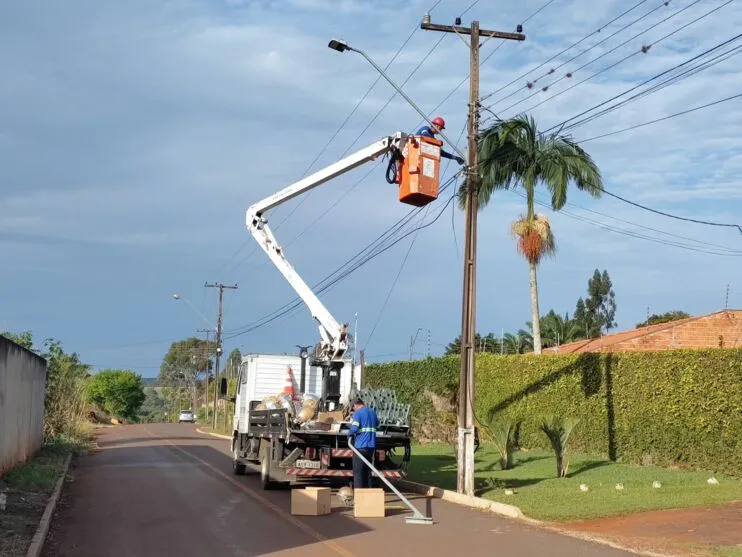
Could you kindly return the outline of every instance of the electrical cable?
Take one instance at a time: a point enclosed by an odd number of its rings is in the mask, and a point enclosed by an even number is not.
[[[711,48],[646,80],[639,84],[624,91],[581,112],[546,130],[545,134],[557,129],[561,130],[570,129],[591,121],[618,108],[620,108],[633,101],[658,91],[671,84],[696,74],[724,61],[740,52],[740,47],[738,46],[698,65],[690,68],[679,74],[675,75],[660,83],[599,112],[579,120],[577,119],[663,76],[694,62],[723,47],[742,38],[742,33]],[[573,124],[566,124],[576,120]]]
[[[432,113],[445,103],[469,78],[469,74],[467,74],[467,76],[441,101],[431,112]],[[524,22],[529,20],[537,14],[541,12],[545,7],[552,3],[553,0],[549,0],[546,4],[538,9],[530,15],[524,21]],[[482,61],[480,64],[480,67],[495,53],[497,49],[496,49],[486,57]],[[471,4],[467,9],[462,12],[462,16],[474,6],[479,1],[477,0]],[[342,198],[341,198],[334,203],[333,203],[332,207],[334,207]],[[297,307],[302,304],[300,303],[302,302],[298,302],[295,307]],[[343,197],[343,198],[348,195],[349,193],[350,192],[346,192]],[[415,211],[411,211],[408,215],[412,215]],[[287,305],[283,306],[284,308],[290,305],[291,304],[285,304]],[[314,221],[314,222],[318,222],[319,218]],[[372,256],[373,257],[374,257],[379,254],[378,253]],[[444,188],[442,186],[441,190],[442,192]],[[441,43],[440,42],[439,40],[436,44],[437,44]],[[364,177],[361,181],[365,179],[365,175]],[[370,173],[366,175],[367,176],[371,174]],[[440,213],[436,219],[440,216]],[[359,181],[356,185],[358,185]],[[421,124],[418,125],[422,125],[422,122]],[[303,230],[306,231],[307,229]]]
[[[602,25],[598,28],[564,49],[534,68],[525,72],[500,88],[484,96],[480,97],[480,103],[488,99],[511,86],[530,74],[539,69],[568,51],[577,46],[595,34],[599,33],[604,29],[649,0],[640,0],[638,3],[610,21]],[[530,82],[535,83],[543,77],[550,75],[551,71]],[[505,99],[501,99],[493,104],[500,102]]]
[[[319,283],[326,282],[323,286],[318,288],[316,284],[312,289],[317,294],[322,293],[346,278],[352,273],[391,248],[410,235],[419,230],[429,227],[437,221],[442,213],[456,196],[456,191],[445,204],[443,208],[432,221],[418,226],[408,231],[403,235],[395,239],[389,244],[377,250],[356,263],[335,277],[331,278],[338,272],[334,272]],[[295,298],[293,302],[286,304],[277,310],[247,325],[236,330],[228,336],[225,335],[225,340],[237,337],[252,331],[269,323],[285,315],[290,311],[303,305],[303,301],[299,298]],[[457,175],[454,175],[449,181],[440,188],[440,192],[445,191],[454,181]]]
[[[361,106],[374,88],[383,77],[379,74],[356,104],[305,170],[301,177],[305,177],[312,167],[319,159]],[[413,37],[419,30],[419,25],[415,25],[410,33],[383,69],[386,71],[397,58]],[[304,202],[312,194],[311,190],[275,227],[277,231],[283,223],[294,214],[294,213]],[[242,245],[219,269],[217,273],[221,272],[247,245],[250,241],[246,240]],[[236,265],[228,271],[230,273],[240,267],[244,262],[258,250],[255,248]],[[441,0],[436,0],[428,11],[430,14],[443,1]]]
[[[610,226],[606,224],[562,209],[558,213],[599,227],[616,233],[635,238],[650,241],[664,245],[676,247],[690,251],[712,255],[716,255],[730,257],[742,257],[742,252],[722,252],[705,249],[679,242],[661,239],[646,235],[622,228]],[[546,208],[551,208],[550,204],[537,199],[536,204]],[[509,190],[525,199],[525,194],[513,190]]]
[[[606,218],[610,219],[664,235],[671,237],[696,243],[700,245],[711,247],[721,251],[724,251],[734,255],[742,255],[742,250],[735,249],[705,241],[665,231],[641,224],[630,221],[578,205],[572,202],[567,202],[566,205],[575,208]]]
[[[599,187],[602,192],[623,202],[655,214],[682,221],[711,226],[736,228],[742,236],[742,226],[735,223],[721,223],[685,217],[680,216],[654,209],[633,201],[626,199],[603,188]]]
[[[707,108],[742,97],[742,93],[734,95],[702,105],[685,110],[660,118],[634,125],[624,128],[585,139],[581,140],[580,144],[595,140],[634,130],[646,126],[698,111]]]
[[[585,49],[571,58],[546,72],[535,79],[527,83],[526,87],[530,89],[543,78],[551,75],[561,68],[588,53],[622,32],[648,17],[655,12],[668,5],[669,1],[662,1],[660,5],[650,10],[643,15],[629,23],[595,44]],[[604,28],[626,15],[644,3],[649,0],[643,0],[638,3],[609,22],[571,45],[536,68],[520,76],[502,88],[486,96],[482,100],[490,97],[519,80],[523,77],[542,67],[562,54],[570,50],[591,36],[599,32]],[[519,88],[507,95],[491,103],[490,107],[499,104],[523,91]],[[523,102],[538,94],[538,90],[531,95],[518,102]],[[545,87],[550,87],[559,81],[558,80]]]
[[[315,293],[321,293],[331,287],[374,258],[383,253],[420,228],[424,228],[432,224],[432,222],[411,230],[384,247],[379,247],[376,251],[365,258],[355,263],[335,277],[343,266],[326,277],[314,286]],[[229,338],[243,334],[270,322],[303,305],[303,301],[297,297],[287,304],[250,324],[230,332],[232,334]],[[367,247],[343,265],[347,266],[351,263],[367,250]],[[446,185],[440,189],[444,191],[448,185]]]
[[[675,34],[694,24],[729,4],[735,0],[727,0],[725,3],[709,11],[688,23],[676,29],[650,44],[642,47],[634,52],[577,83],[547,98],[525,110],[526,113],[530,112],[547,102],[604,73],[638,54],[648,52],[651,47],[656,45]],[[658,25],[679,14],[702,0],[695,0],[691,4],[669,16],[664,20],[657,24]],[[627,41],[617,47],[595,59],[597,60],[602,57],[627,43]],[[508,110],[521,102],[519,101],[504,110]]]

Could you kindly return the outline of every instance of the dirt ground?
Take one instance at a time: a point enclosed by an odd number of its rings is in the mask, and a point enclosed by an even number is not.
[[[7,502],[5,511],[0,513],[0,557],[18,557],[25,556],[29,544],[37,528],[44,511],[49,495],[44,493],[32,493],[13,491],[6,492]]]
[[[642,512],[622,517],[596,519],[561,525],[566,529],[585,533],[607,539],[628,547],[673,555],[713,555],[709,548],[730,547],[742,545],[742,501],[729,504],[691,509],[680,509]]]

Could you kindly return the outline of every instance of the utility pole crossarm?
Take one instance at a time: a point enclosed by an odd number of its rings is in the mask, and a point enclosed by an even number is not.
[[[470,27],[453,26],[436,24],[423,22],[421,25],[421,29],[426,30],[453,33],[465,35],[471,35],[472,31]],[[525,35],[521,33],[504,32],[498,31],[480,29],[479,35],[494,38],[522,41],[526,39]]]
[[[347,324],[340,324],[321,302],[317,296],[288,261],[268,225],[264,212],[343,174],[365,163],[396,149],[401,150],[407,135],[401,131],[378,140],[378,141],[311,175],[252,205],[246,212],[246,227],[277,268],[308,307],[314,319],[318,322],[323,352],[322,356],[335,361],[342,359],[347,349]]]

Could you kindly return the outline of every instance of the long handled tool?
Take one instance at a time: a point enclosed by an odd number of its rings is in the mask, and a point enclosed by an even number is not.
[[[372,470],[374,474],[384,482],[399,498],[413,513],[413,516],[406,518],[406,522],[412,524],[421,524],[430,525],[434,524],[432,517],[428,517],[424,515],[398,490],[394,487],[392,483],[385,478],[354,446],[350,438],[348,440],[348,445],[355,454]]]

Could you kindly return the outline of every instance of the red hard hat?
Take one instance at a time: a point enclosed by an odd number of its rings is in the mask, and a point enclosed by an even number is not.
[[[436,116],[432,121],[432,123],[441,129],[445,129],[445,122],[443,118],[439,116]]]

